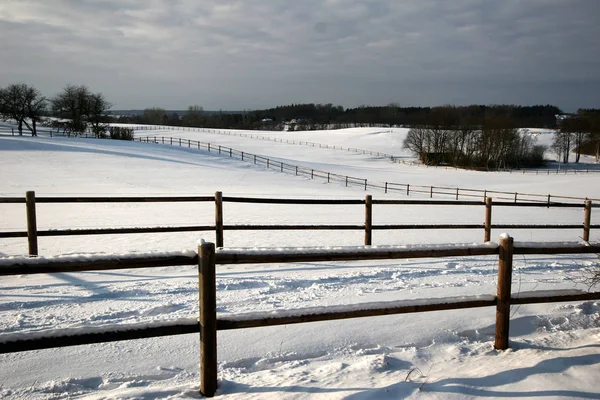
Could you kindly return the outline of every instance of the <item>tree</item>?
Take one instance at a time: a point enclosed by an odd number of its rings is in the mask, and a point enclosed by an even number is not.
[[[0,90],[0,113],[3,118],[12,119],[17,123],[19,135],[23,134],[23,124],[32,132],[32,136],[37,136],[36,124],[39,122],[47,104],[46,100],[35,87],[20,82],[20,84],[12,84],[5,88]]]
[[[559,126],[559,133],[565,136],[562,140],[567,140],[567,137],[572,140],[572,146],[575,150],[576,156],[575,162],[579,164],[583,144],[584,144],[586,136],[590,129],[589,119],[582,115],[578,115],[562,119]],[[568,154],[567,156],[567,162],[568,160]],[[566,143],[565,148],[566,150]]]
[[[168,120],[167,114],[165,109],[155,107],[145,109],[142,118],[144,123],[154,125],[161,125],[165,123],[165,120]]]
[[[77,86],[75,85],[67,85],[60,94],[51,100],[52,105],[52,109],[55,115],[66,120],[63,123],[64,127],[75,134],[84,132],[87,127],[87,119],[89,112],[89,99],[91,94],[88,88],[84,85]]]
[[[202,125],[203,113],[204,111],[202,106],[196,105],[189,105],[187,113],[183,117],[183,121],[186,126],[198,127]]]
[[[97,93],[95,94],[89,94],[87,101],[87,113],[88,111],[87,119],[91,126],[92,131],[96,137],[103,137],[108,127],[106,112],[113,106],[104,97],[102,93]]]
[[[569,158],[570,152],[572,149],[572,136],[570,132],[561,131],[557,131],[555,134],[554,139],[552,144],[552,148],[558,156],[559,162],[562,157],[562,163],[569,163]]]
[[[41,95],[41,94],[36,88],[32,87],[28,87],[25,92],[24,105],[25,103],[26,115],[31,123],[31,125],[28,124],[27,119],[23,121],[30,130],[32,132],[32,136],[37,136],[37,123],[41,120],[43,115],[46,111],[47,103],[47,99]]]

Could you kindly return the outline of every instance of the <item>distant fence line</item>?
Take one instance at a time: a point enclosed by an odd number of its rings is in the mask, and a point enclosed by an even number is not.
[[[494,201],[490,196],[484,201],[460,201],[448,200],[442,201],[420,200],[385,200],[373,199],[371,195],[366,195],[364,199],[287,199],[236,197],[223,196],[221,192],[216,192],[214,196],[183,196],[137,197],[100,196],[96,197],[62,197],[50,196],[36,197],[35,192],[29,190],[24,197],[0,197],[0,204],[25,204],[27,231],[0,231],[0,238],[27,238],[29,256],[38,256],[38,237],[158,233],[214,231],[217,247],[224,247],[224,231],[252,231],[325,230],[364,231],[364,245],[373,245],[372,235],[374,230],[419,230],[442,229],[483,230],[483,242],[490,241],[492,229],[578,230],[582,230],[582,240],[589,242],[591,229],[600,229],[600,224],[591,225],[592,208],[600,208],[600,204],[593,204],[590,199],[580,204],[574,203],[559,203],[543,204],[535,202],[512,202]],[[38,230],[36,203],[55,204],[92,203],[151,203],[161,202],[213,202],[215,207],[215,225],[195,225],[173,226],[105,228],[73,229],[58,229]],[[364,224],[320,224],[316,225],[300,224],[224,224],[223,206],[224,202],[254,204],[323,205],[364,205]],[[479,224],[373,224],[373,205],[472,206],[484,206],[484,222]],[[583,224],[492,224],[492,209],[492,207],[583,208]]]
[[[494,348],[500,350],[509,349],[510,305],[599,300],[600,292],[587,292],[579,290],[543,291],[511,294],[514,254],[590,254],[600,252],[600,246],[565,245],[557,247],[537,244],[515,245],[512,237],[502,234],[498,245],[454,245],[450,247],[362,248],[332,250],[320,248],[301,251],[274,249],[242,250],[216,250],[214,243],[201,243],[195,256],[170,253],[141,256],[131,255],[100,256],[82,260],[79,256],[45,259],[0,259],[0,276],[121,269],[149,268],[182,265],[198,265],[198,281],[199,317],[182,320],[160,321],[143,325],[127,324],[103,326],[99,329],[90,329],[79,332],[68,329],[53,330],[50,335],[39,332],[29,338],[27,334],[0,336],[0,354],[79,345],[195,333],[199,333],[200,349],[200,394],[209,397],[214,397],[218,385],[217,342],[217,331],[378,316],[486,307],[495,307],[495,321]],[[430,258],[491,255],[498,255],[497,294],[485,294],[455,298],[400,300],[360,305],[344,305],[328,306],[318,310],[311,308],[235,314],[217,314],[216,265],[252,263],[306,262]]]
[[[343,183],[347,187],[351,186],[360,187],[366,190],[370,189],[381,190],[385,193],[406,193],[406,195],[418,193],[433,199],[434,195],[450,197],[458,201],[461,197],[474,198],[481,198],[484,202],[487,197],[493,197],[498,200],[508,200],[516,202],[537,202],[549,205],[554,201],[583,201],[587,200],[600,201],[600,199],[569,196],[547,195],[538,194],[450,187],[417,185],[374,180],[333,173],[316,169],[286,163],[266,157],[220,145],[169,136],[139,136],[134,138],[135,141],[158,144],[167,144],[182,147],[195,148],[223,155],[243,161],[264,166],[268,169],[276,170],[301,176],[324,180],[328,183],[335,182]]]
[[[428,165],[413,161],[406,161],[399,157],[387,153],[348,147],[338,146],[333,146],[325,144],[307,141],[297,141],[266,136],[255,134],[247,134],[239,132],[206,128],[182,127],[174,127],[155,125],[149,126],[136,126],[131,128],[135,130],[162,130],[164,129],[188,131],[195,131],[211,133],[223,135],[243,137],[282,143],[300,145],[337,150],[347,151],[368,155],[387,158],[394,163],[440,169],[464,169],[457,166]],[[508,169],[500,171],[478,171],[481,172],[501,172],[531,174],[541,175],[568,174],[600,173],[600,168],[576,168],[560,167],[555,170],[545,169],[526,169],[518,170]]]

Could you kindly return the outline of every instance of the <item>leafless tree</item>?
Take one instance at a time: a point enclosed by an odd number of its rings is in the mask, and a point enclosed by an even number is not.
[[[12,84],[5,88],[0,90],[0,113],[3,118],[12,119],[17,123],[19,135],[23,135],[23,126],[30,130],[33,136],[37,136],[37,124],[40,120],[46,108],[47,101],[35,87],[22,83],[17,84]]]
[[[84,85],[77,86],[75,85],[67,85],[60,94],[51,100],[53,113],[59,117],[65,119],[64,125],[66,129],[75,134],[84,132],[87,127],[87,122],[90,93],[89,89]]]
[[[571,138],[572,146],[575,151],[576,160],[574,161],[577,163],[580,161],[581,151],[587,135],[590,130],[590,125],[589,120],[586,116],[578,115],[561,120],[559,128],[559,133],[563,135]]]
[[[187,113],[183,117],[184,124],[187,126],[202,126],[203,111],[204,113],[203,107],[196,105],[189,105]]]
[[[569,159],[570,153],[573,148],[572,134],[569,132],[557,131],[555,134],[554,139],[552,144],[552,148],[557,155],[560,161],[561,157],[563,163],[568,163]]]
[[[163,125],[168,118],[167,115],[166,110],[161,108],[154,107],[145,109],[142,117],[145,123],[155,125]]]
[[[106,135],[106,131],[108,127],[107,120],[107,111],[113,106],[104,97],[102,93],[97,93],[93,94],[90,94],[87,100],[87,121],[89,122],[92,131],[96,137],[103,137]]]

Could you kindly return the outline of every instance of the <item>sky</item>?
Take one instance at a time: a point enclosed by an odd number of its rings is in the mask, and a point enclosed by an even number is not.
[[[56,95],[66,84],[85,84],[94,92],[102,92],[116,109],[142,109],[150,106],[182,110],[195,103],[207,110],[257,109],[292,103],[331,103],[350,107],[396,103],[402,106],[457,104],[554,104],[569,112],[581,107],[600,108],[600,0],[400,0],[305,0],[301,1],[279,0],[164,0],[2,0],[0,7],[0,87],[21,81],[37,87],[47,98]]]

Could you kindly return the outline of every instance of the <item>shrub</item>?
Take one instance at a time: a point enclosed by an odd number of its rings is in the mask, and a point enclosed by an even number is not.
[[[110,126],[109,129],[109,134],[111,139],[122,140],[130,140],[130,141],[134,139],[134,132],[132,128],[122,127]]]

